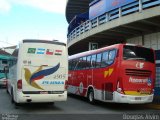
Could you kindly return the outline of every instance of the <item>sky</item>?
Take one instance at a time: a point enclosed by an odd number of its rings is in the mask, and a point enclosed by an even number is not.
[[[66,20],[65,13],[66,4],[66,0],[0,0],[0,48],[14,45],[18,45],[21,40],[26,39],[33,39],[54,40],[58,40],[62,42],[67,42],[67,30],[68,24]]]

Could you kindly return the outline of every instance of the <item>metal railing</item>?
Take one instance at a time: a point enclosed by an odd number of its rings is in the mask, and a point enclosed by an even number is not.
[[[160,5],[160,0],[138,0],[130,4],[126,5],[123,6],[114,10],[106,12],[106,13],[99,16],[92,20],[88,20],[83,23],[77,27],[71,32],[69,33],[67,37],[67,41],[68,43],[82,34],[98,26],[113,20],[119,18],[123,16],[137,12],[141,12],[146,9],[156,6]],[[157,12],[159,12],[158,10]]]

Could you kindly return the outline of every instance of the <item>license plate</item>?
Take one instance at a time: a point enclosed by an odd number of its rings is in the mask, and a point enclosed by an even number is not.
[[[49,93],[45,91],[43,92],[43,91],[39,93],[41,94],[47,94]]]
[[[135,100],[141,100],[141,97],[135,97]]]

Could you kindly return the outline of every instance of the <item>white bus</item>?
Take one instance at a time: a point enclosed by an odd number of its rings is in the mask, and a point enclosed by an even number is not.
[[[11,96],[13,101],[16,105],[20,103],[53,103],[56,101],[65,101],[67,100],[67,96],[66,83],[68,79],[68,59],[67,61],[68,56],[67,47],[65,43],[58,42],[54,41],[38,40],[23,40],[21,44],[20,42],[19,48],[17,51],[17,59],[11,67],[10,65],[9,72],[9,80],[7,86],[7,90]],[[16,52],[13,53],[16,54]]]

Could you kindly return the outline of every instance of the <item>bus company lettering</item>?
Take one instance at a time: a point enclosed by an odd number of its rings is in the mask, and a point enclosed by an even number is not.
[[[134,78],[130,77],[129,80],[129,82],[134,83],[147,83],[148,81],[147,77],[146,79],[142,79]]]
[[[140,69],[144,68],[144,63],[140,62],[137,62],[136,65],[136,67]]]
[[[64,83],[64,81],[42,81],[42,84],[49,85],[54,85],[52,84],[57,85],[61,85],[59,84],[63,85]]]

